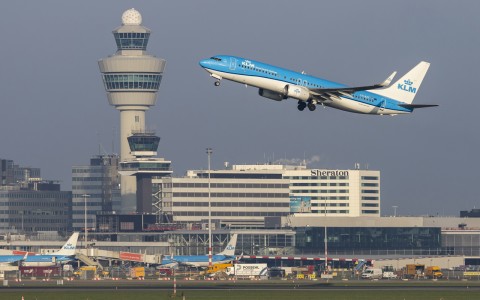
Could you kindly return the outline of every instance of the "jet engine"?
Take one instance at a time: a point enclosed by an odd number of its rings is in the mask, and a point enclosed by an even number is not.
[[[281,100],[288,98],[283,94],[279,93],[269,90],[260,88],[259,91],[259,95],[276,101],[283,101]]]
[[[305,101],[309,100],[311,97],[310,93],[308,89],[302,86],[294,85],[286,85],[285,88],[286,96],[292,98],[300,100]]]

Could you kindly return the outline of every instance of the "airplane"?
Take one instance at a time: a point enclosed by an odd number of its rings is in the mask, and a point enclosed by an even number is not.
[[[355,113],[379,115],[394,115],[411,113],[418,108],[439,106],[431,104],[412,104],[413,100],[419,89],[423,79],[428,70],[430,63],[422,61],[392,85],[390,84],[397,72],[393,72],[386,80],[378,84],[363,86],[352,87],[305,74],[305,72],[300,73],[264,63],[235,56],[218,55],[202,60],[198,63],[215,79],[215,86],[219,86],[222,79],[228,80],[259,88],[259,95],[276,101],[280,101],[290,98],[298,100],[297,107],[300,112],[307,108],[311,111],[315,110],[317,104]]]
[[[209,267],[209,260],[208,255],[174,255],[172,256],[166,256],[162,258],[161,266],[173,267],[177,265],[183,265],[191,267]],[[224,250],[216,255],[212,255],[212,264],[223,263],[227,263],[236,260],[235,254],[235,250],[237,241],[237,234],[233,234],[229,242]]]
[[[76,246],[79,234],[78,232],[75,232],[62,247],[59,251],[49,255],[35,254],[31,255],[31,253],[26,252],[25,255],[20,255],[16,254],[10,255],[0,255],[0,264],[5,263],[11,264],[20,262],[26,266],[49,266],[53,265],[57,263],[65,263],[74,260],[76,250]]]

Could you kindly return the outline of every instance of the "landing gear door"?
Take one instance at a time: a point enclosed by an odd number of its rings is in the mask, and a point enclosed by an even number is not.
[[[237,59],[233,58],[230,58],[230,65],[229,69],[231,70],[235,70],[236,69]]]

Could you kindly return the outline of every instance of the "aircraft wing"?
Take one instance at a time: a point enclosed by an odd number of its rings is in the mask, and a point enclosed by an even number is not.
[[[340,96],[349,95],[357,91],[361,91],[374,89],[383,88],[389,86],[397,72],[393,72],[388,78],[381,83],[367,86],[349,87],[329,88],[325,88],[309,89],[312,94],[321,98],[325,97],[329,97],[333,95]]]

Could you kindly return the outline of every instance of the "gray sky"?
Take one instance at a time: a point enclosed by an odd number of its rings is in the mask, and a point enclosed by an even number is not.
[[[220,169],[225,161],[232,163],[254,163],[283,158],[291,160],[307,158],[315,161],[309,166],[317,168],[353,168],[356,162],[382,171],[382,215],[393,215],[392,205],[398,205],[397,215],[458,215],[459,210],[468,210],[478,205],[479,141],[478,137],[480,102],[477,96],[480,44],[479,1],[306,1],[240,1],[73,1],[30,1],[2,2],[0,73],[1,84],[0,105],[0,156],[25,166],[40,167],[44,178],[61,180],[65,189],[70,189],[71,166],[88,164],[89,158],[104,150],[118,152],[119,113],[108,104],[96,61],[114,53],[117,49],[111,31],[121,25],[122,12],[133,7],[142,13],[143,25],[153,30],[147,51],[168,61],[156,106],[147,112],[147,125],[162,137],[158,153],[172,161],[175,174],[182,176],[187,169],[207,168],[206,147],[213,147],[212,166]],[[396,69],[400,77],[422,59],[432,63],[414,103],[437,103],[439,108],[417,110],[411,115],[388,117],[359,115],[328,108],[299,112],[293,99],[278,103],[258,96],[256,89],[224,81],[220,88],[214,88],[212,79],[198,65],[198,61],[216,54],[231,54],[262,61],[350,85],[372,84],[383,80]]]

